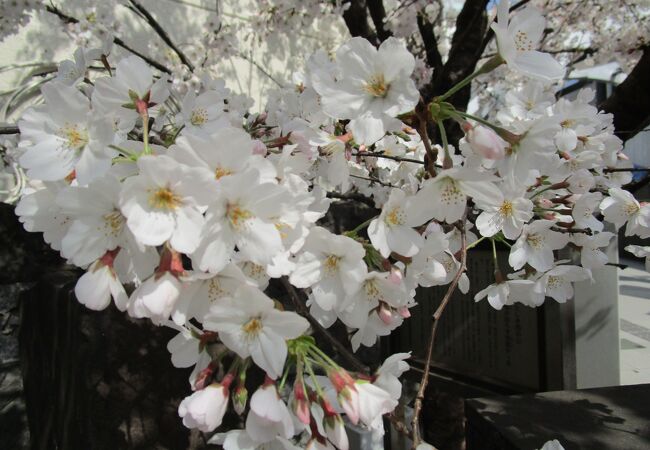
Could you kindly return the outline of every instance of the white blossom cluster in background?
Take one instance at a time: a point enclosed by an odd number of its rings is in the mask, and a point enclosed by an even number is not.
[[[179,414],[187,427],[217,433],[210,439],[228,450],[255,448],[349,448],[344,421],[383,432],[382,416],[394,410],[401,396],[400,375],[408,369],[406,353],[391,355],[373,375],[344,369],[319,347],[299,302],[324,329],[339,321],[349,330],[352,350],[374,345],[380,336],[387,336],[409,318],[417,287],[456,285],[467,293],[470,280],[464,272],[464,257],[483,240],[494,248],[494,282],[475,295],[497,309],[519,302],[536,308],[548,297],[562,303],[573,296],[572,282],[586,280],[608,262],[604,250],[614,235],[605,225],[645,238],[650,236],[650,206],[640,204],[622,187],[631,181],[630,173],[610,170],[630,167],[613,132],[612,117],[590,105],[594,92],[583,90],[574,101],[554,99],[547,86],[562,77],[565,69],[550,56],[536,51],[545,21],[535,9],[524,9],[508,18],[508,1],[501,1],[494,29],[500,52],[478,71],[485,74],[501,64],[530,78],[523,88],[510,90],[494,124],[455,109],[440,97],[416,111],[420,98],[413,76],[417,61],[399,38],[388,38],[378,49],[362,38],[349,39],[332,57],[318,51],[306,62],[306,69],[271,95],[263,112],[249,112],[251,100],[226,88],[224,81],[204,76],[196,88],[179,95],[173,76],[161,75],[136,55],[114,61],[107,48],[77,50],[74,60],[63,62],[55,79],[42,86],[43,103],[26,111],[19,122],[20,141],[14,155],[30,181],[15,210],[27,230],[44,233],[44,239],[70,263],[86,270],[74,289],[79,301],[91,309],[102,310],[112,302],[123,312],[179,331],[168,345],[174,367],[193,367],[189,396],[180,403]],[[354,194],[377,207],[377,216],[339,235],[320,225],[334,200]],[[466,133],[456,150],[450,144],[431,145],[426,129],[456,120]],[[296,297],[295,312],[283,309],[267,288],[273,283]],[[242,415],[242,429],[219,429],[227,409]],[[266,380],[248,395],[247,372],[263,370]],[[573,247],[579,263],[557,258],[557,250]],[[508,267],[497,266],[496,247],[509,250]],[[103,65],[106,70],[89,72],[89,65]]]

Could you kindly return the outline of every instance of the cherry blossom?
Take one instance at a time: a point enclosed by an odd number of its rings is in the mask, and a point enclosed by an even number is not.
[[[496,36],[500,55],[506,62],[511,69],[521,72],[526,75],[544,80],[550,80],[562,78],[565,71],[563,67],[549,55],[535,50],[538,45],[544,31],[545,21],[542,15],[535,9],[529,6],[518,12],[509,21],[509,0],[500,0],[497,6],[497,22],[493,23],[491,27]]]
[[[555,223],[548,220],[537,220],[524,227],[521,235],[512,247],[509,257],[509,262],[512,267],[517,270],[528,264],[539,271],[544,271],[552,268],[554,259],[553,250],[557,250],[564,247],[569,242],[569,237],[565,234],[551,230]]]
[[[216,187],[210,184],[205,173],[197,169],[182,165],[165,155],[159,156],[143,156],[138,161],[139,174],[126,180],[123,185],[119,202],[122,212],[127,220],[127,225],[139,241],[147,245],[158,246],[169,240],[170,245],[179,252],[192,253],[199,244],[200,234],[205,221],[202,212],[216,192]]]
[[[399,114],[412,110],[417,103],[419,95],[410,76],[413,71],[415,60],[400,41],[394,38],[386,39],[377,50],[367,40],[360,38],[353,38],[337,50],[336,63],[340,73],[335,80],[327,74],[317,72],[311,75],[314,87],[320,95],[324,111],[332,117],[350,119],[350,129],[356,141],[368,145],[374,143],[384,135],[387,129],[398,127],[399,122],[392,118]]]
[[[285,340],[295,338],[301,335],[308,329],[309,325],[305,319],[292,312],[275,310],[273,301],[256,288],[242,285],[230,298],[211,307],[204,323],[206,329],[219,332],[220,337],[226,346],[242,357],[250,356],[256,364],[266,371],[269,376],[274,379],[280,376],[287,354],[287,346]]]

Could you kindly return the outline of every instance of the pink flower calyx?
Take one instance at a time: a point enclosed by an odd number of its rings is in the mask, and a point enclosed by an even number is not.
[[[199,372],[194,383],[193,390],[201,390],[205,388],[208,384],[208,382],[212,377],[217,367],[217,363],[211,362],[206,368]]]
[[[307,396],[305,386],[302,377],[298,377],[295,382],[293,387],[294,399],[294,406],[293,404],[294,413],[299,420],[307,426],[310,422],[310,404],[309,400]]]
[[[166,272],[170,272],[173,276],[178,277],[184,273],[184,270],[182,261],[182,257],[180,253],[172,249],[168,246],[165,246],[162,252],[159,265],[156,271],[156,277],[158,278],[162,276]]]
[[[120,247],[115,248],[117,249],[107,251],[99,260],[101,266],[106,266],[112,268],[113,268],[114,262],[120,250]]]

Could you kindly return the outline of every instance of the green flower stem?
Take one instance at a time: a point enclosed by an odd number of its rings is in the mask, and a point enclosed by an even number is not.
[[[127,159],[131,161],[137,161],[138,155],[137,155],[130,151],[122,147],[110,144],[108,147],[115,150],[119,152],[126,157],[124,158]]]
[[[319,384],[310,362],[306,359],[305,360],[305,366],[313,382],[315,390],[321,398],[325,398],[325,396],[320,385]]]
[[[481,124],[490,128],[494,131],[503,139],[512,145],[516,144],[521,138],[521,137],[503,128],[493,124],[486,120],[468,113],[456,110],[452,114],[452,116],[456,115],[465,118],[470,119]],[[457,121],[459,117],[455,117]]]
[[[281,392],[285,384],[286,383],[290,368],[290,364],[287,364],[285,367],[284,372],[282,376],[281,381],[279,385],[279,389]]]
[[[466,247],[467,250],[469,250],[474,247],[476,246],[485,239],[487,239],[484,237],[482,237],[480,238],[471,244]]]
[[[437,102],[443,101],[451,96],[457,92],[470,83],[473,79],[482,74],[490,72],[505,62],[499,55],[495,55],[487,61],[478,69],[474,72],[462,80],[451,88],[445,93],[441,96],[436,99]]]
[[[351,237],[357,235],[357,233],[368,226],[372,220],[373,220],[378,216],[375,216],[365,221],[356,227],[352,230],[344,233],[349,237]]]
[[[453,166],[453,162],[450,155],[446,131],[441,120],[437,122],[441,138],[443,145],[444,152],[443,169],[448,169]]]
[[[321,358],[326,364],[326,365],[330,365],[334,367],[335,368],[340,368],[340,366],[326,354],[319,348],[316,346],[311,346],[309,349],[313,354]]]
[[[146,113],[142,115],[143,125],[143,138],[144,146],[143,155],[147,155],[151,154],[151,150],[149,146],[149,126],[148,113],[147,115]]]

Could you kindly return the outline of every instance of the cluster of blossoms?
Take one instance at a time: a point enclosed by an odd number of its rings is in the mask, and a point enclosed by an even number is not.
[[[622,186],[631,181],[628,173],[609,170],[628,167],[609,117],[591,106],[592,93],[584,91],[574,100],[555,100],[543,86],[563,76],[563,68],[548,55],[535,51],[545,20],[534,9],[524,9],[509,21],[507,1],[501,1],[495,30],[500,53],[477,70],[476,77],[502,64],[538,80],[510,93],[494,124],[455,109],[444,100],[462,85],[424,106],[412,77],[417,62],[398,38],[388,38],[378,49],[362,38],[353,38],[341,46],[332,60],[323,51],[313,55],[292,83],[272,94],[264,113],[251,114],[249,100],[228,90],[222,81],[203,78],[198,89],[179,95],[166,76],[158,76],[136,55],[109,66],[108,49],[78,51],[74,62],[63,64],[56,79],[42,86],[44,103],[27,111],[20,120],[20,162],[31,181],[16,210],[27,231],[44,232],[44,239],[71,263],[86,270],[74,289],[80,303],[98,311],[113,302],[120,311],[179,331],[168,345],[175,367],[194,368],[189,380],[193,393],[183,400],[178,411],[186,426],[210,433],[218,428],[231,403],[244,428],[215,434],[212,440],[228,448],[349,448],[343,419],[383,433],[382,416],[394,410],[402,393],[398,378],[408,367],[405,354],[391,355],[374,374],[347,371],[317,346],[303,307],[322,330],[339,321],[349,330],[352,350],[375,344],[378,337],[388,335],[409,317],[417,288],[449,285],[467,293],[470,280],[464,272],[466,253],[483,241],[492,241],[495,281],[475,295],[498,309],[516,302],[535,307],[550,297],[562,303],[573,296],[572,282],[586,280],[608,261],[603,249],[622,225],[627,235],[650,236],[650,206],[641,205]],[[321,226],[333,200],[353,194],[376,206],[377,216],[339,235]],[[456,149],[447,143],[444,124],[457,121],[466,134]],[[286,310],[272,295],[282,285],[294,299],[296,312]],[[108,76],[87,77],[87,67],[97,58],[104,62]],[[509,274],[497,265],[496,245],[509,248]],[[574,248],[577,264],[557,258],[557,249]],[[263,371],[264,383],[251,387],[249,371]],[[437,125],[443,146],[431,145],[428,135]]]

